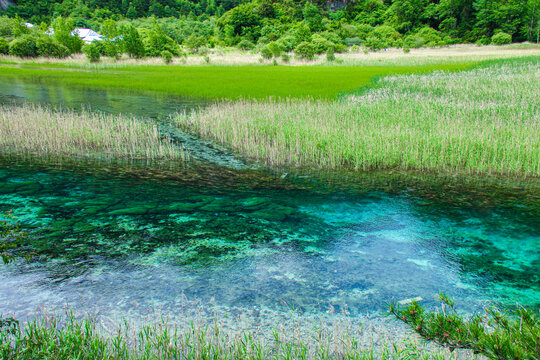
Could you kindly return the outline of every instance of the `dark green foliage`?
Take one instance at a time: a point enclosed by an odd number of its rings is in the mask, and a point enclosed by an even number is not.
[[[536,360],[540,359],[540,319],[535,312],[520,307],[512,313],[504,314],[494,308],[486,308],[485,314],[476,314],[467,319],[457,313],[454,307],[454,301],[442,293],[440,297],[442,304],[442,312],[427,312],[418,302],[413,302],[404,309],[395,304],[391,305],[390,312],[413,329],[426,340],[433,341],[452,350],[457,349],[471,349],[477,354],[483,355],[491,359],[504,360],[518,360],[523,359]]]
[[[23,35],[11,41],[9,45],[9,54],[14,56],[25,57],[38,57],[38,51],[36,41],[36,37],[31,35]]]
[[[5,55],[7,55],[9,52],[9,42],[5,39],[0,37],[0,54]]]
[[[268,48],[270,47],[266,46],[262,48],[260,52],[263,59],[267,59],[267,60],[272,58],[273,56],[272,51]]]
[[[83,51],[86,56],[91,63],[99,62],[101,53],[101,47],[98,43],[94,42],[95,43],[88,44],[83,47]]]
[[[536,0],[404,0],[382,1],[376,0],[348,1],[346,7],[337,11],[329,10],[327,1],[211,0],[94,0],[86,2],[74,0],[24,0],[0,13],[0,37],[8,38],[37,33],[37,27],[29,28],[24,25],[25,20],[37,25],[42,22],[55,28],[55,39],[72,53],[80,52],[83,43],[77,37],[70,35],[72,27],[87,27],[100,31],[109,41],[123,34],[116,22],[129,23],[138,30],[145,49],[135,51],[136,46],[128,45],[130,56],[160,56],[162,51],[169,51],[175,55],[179,52],[178,44],[183,44],[196,54],[205,46],[234,46],[247,51],[276,41],[287,53],[303,42],[312,43],[318,53],[325,53],[331,45],[335,52],[342,52],[346,46],[363,46],[374,51],[386,48],[406,46],[412,48],[461,43],[490,44],[506,43],[509,35],[512,41],[536,41],[540,26],[540,3]],[[156,31],[155,21],[161,30]]]
[[[327,52],[326,57],[326,58],[328,62],[332,62],[336,60],[335,54],[334,52],[334,48],[332,47],[330,47]]]
[[[255,49],[255,43],[254,45],[251,41],[244,39],[237,44],[237,48],[238,48],[242,50],[252,50],[254,47]]]
[[[165,50],[161,52],[161,56],[165,64],[170,64],[172,61],[173,54],[169,51]]]
[[[131,57],[136,58],[143,58],[145,55],[145,49],[139,33],[137,29],[134,26],[130,25],[121,29],[122,37],[122,44],[124,52]]]
[[[22,254],[14,253],[13,249],[17,249],[18,243],[27,238],[27,234],[21,230],[19,226],[15,221],[14,217],[11,212],[0,214],[0,255],[5,265],[15,260],[16,257],[25,257],[28,261],[30,258],[30,254]],[[5,320],[0,320],[0,331],[4,331]]]
[[[120,44],[115,41],[110,41],[106,40],[101,43],[101,54],[105,56],[111,57],[116,59],[120,58],[121,54],[121,50],[119,45]]]
[[[65,46],[61,44],[56,41],[51,37],[43,34],[37,38],[36,44],[37,46],[37,52],[39,56],[59,58],[64,58],[70,55],[69,49]]]
[[[173,39],[166,35],[155,19],[153,19],[153,29],[145,31],[146,36],[143,41],[145,49],[145,54],[148,56],[160,56],[163,51],[167,51],[175,55],[179,55],[180,49],[179,45]]]
[[[0,16],[0,37],[8,37],[13,36],[13,19],[11,19],[6,16]]]
[[[400,47],[402,44],[401,35],[393,28],[389,26],[384,25],[378,26],[373,29],[365,41],[365,46],[372,50],[379,50],[384,48],[395,47]]]
[[[307,60],[313,60],[316,53],[316,49],[315,47],[312,43],[306,42],[301,42],[295,49],[295,53],[299,58]]]
[[[271,53],[273,57],[279,57],[283,53],[283,49],[280,43],[274,41],[274,42],[269,43],[267,46],[268,49]]]
[[[72,33],[75,27],[73,19],[67,18],[57,17],[52,25],[54,32],[53,38],[60,44],[64,46],[69,50],[70,54],[76,53],[80,53],[82,48],[84,44],[80,37]]]
[[[199,53],[201,48],[202,48],[207,45],[207,40],[202,36],[198,36],[194,34],[192,34],[184,41],[183,45],[185,45],[190,51],[191,52],[195,54]]]
[[[510,44],[512,41],[512,36],[503,32],[500,32],[492,36],[491,41],[492,44],[497,45],[501,45]]]

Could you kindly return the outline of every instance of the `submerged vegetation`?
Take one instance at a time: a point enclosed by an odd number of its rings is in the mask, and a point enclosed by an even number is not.
[[[90,157],[110,159],[116,158],[153,160],[154,159],[183,160],[187,157],[184,151],[170,141],[160,135],[156,126],[141,120],[122,116],[113,116],[100,113],[93,113],[86,111],[77,112],[70,110],[52,110],[36,105],[29,105],[18,107],[5,106],[0,106],[0,146],[4,155],[8,154],[23,155],[33,157]]]
[[[435,72],[430,74],[394,76],[381,79],[373,89],[335,101],[311,100],[296,100],[244,101],[217,104],[194,113],[178,116],[176,121],[182,127],[222,143],[251,158],[276,166],[284,166],[357,169],[392,168],[475,173],[497,173],[538,176],[540,172],[540,119],[538,78],[540,71],[538,58],[497,63],[463,72]]]

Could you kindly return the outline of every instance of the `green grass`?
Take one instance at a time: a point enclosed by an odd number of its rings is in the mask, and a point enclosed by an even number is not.
[[[191,114],[178,116],[176,121],[181,127],[229,146],[245,156],[272,166],[316,167],[326,169],[412,169],[443,172],[487,173],[540,176],[540,88],[538,84],[540,61],[537,57],[502,62],[461,72],[438,72],[420,75],[405,75],[382,78],[375,87],[361,93],[337,100],[284,100],[223,102]]]
[[[13,154],[19,156],[23,156],[43,158],[48,157],[68,157],[72,158],[81,157],[101,159],[158,160],[184,161],[188,155],[184,151],[160,135],[155,125],[137,119],[120,116],[113,116],[100,113],[91,113],[86,111],[78,112],[63,110],[52,110],[33,105],[27,105],[22,107],[0,106],[0,146],[3,155]]]
[[[338,326],[313,329],[312,333],[303,335],[278,329],[274,330],[269,338],[262,336],[254,331],[235,331],[222,329],[217,322],[207,324],[200,322],[193,322],[182,329],[170,325],[163,321],[154,325],[147,325],[138,330],[132,330],[127,323],[112,325],[116,328],[108,334],[93,321],[87,319],[78,321],[71,316],[63,324],[55,317],[49,317],[33,320],[20,328],[17,324],[0,320],[0,358],[16,360],[31,359],[73,359],[100,360],[107,359],[124,360],[205,359],[274,360],[335,359],[366,360],[406,360],[410,359],[429,360],[438,360],[477,359],[474,355],[467,352],[459,353],[430,348],[413,341],[378,346],[360,343]]]
[[[463,70],[474,63],[431,64],[410,66],[241,66],[125,66],[113,69],[79,70],[57,64],[40,64],[48,69],[40,68],[35,64],[24,68],[0,65],[0,76],[10,76],[30,80],[100,88],[114,88],[145,91],[152,91],[190,97],[212,99],[265,99],[270,97],[279,98],[307,98],[326,99],[335,98],[341,94],[354,91],[369,84],[378,77],[393,74],[420,73],[438,70]]]

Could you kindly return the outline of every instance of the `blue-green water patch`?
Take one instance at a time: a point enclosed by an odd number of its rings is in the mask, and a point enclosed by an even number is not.
[[[365,174],[363,182],[337,187],[319,187],[316,179],[274,178],[253,171],[220,173],[208,169],[184,168],[185,173],[164,173],[141,178],[136,172],[103,171],[95,168],[85,171],[4,162],[0,170],[0,211],[12,209],[30,235],[26,246],[41,255],[37,262],[1,267],[0,296],[3,300],[0,312],[25,317],[41,305],[60,307],[67,303],[75,309],[102,314],[117,313],[133,317],[145,313],[152,305],[172,314],[181,299],[185,297],[230,308],[286,310],[292,308],[308,314],[326,313],[329,308],[354,316],[384,309],[389,301],[421,296],[429,305],[441,290],[459,299],[465,309],[475,310],[488,300],[510,305],[516,302],[535,307],[540,306],[540,231],[537,196],[524,196],[521,200],[478,190],[478,194],[452,193],[452,189],[436,182],[422,187],[393,181],[389,174],[384,181]]]

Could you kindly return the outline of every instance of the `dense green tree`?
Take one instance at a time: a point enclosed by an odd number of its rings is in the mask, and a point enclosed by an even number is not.
[[[145,55],[145,48],[139,33],[137,29],[133,25],[129,25],[120,29],[122,36],[122,44],[124,52],[130,56],[136,58],[143,58]]]
[[[52,28],[54,32],[54,39],[60,44],[64,46],[68,49],[71,54],[80,52],[83,46],[83,42],[80,37],[73,33],[75,27],[73,19],[69,18],[57,17],[52,24]]]
[[[407,46],[436,46],[444,43],[471,42],[490,43],[493,36],[501,32],[510,35],[513,41],[536,41],[540,34],[540,0],[363,0],[347,1],[344,8],[339,9],[326,0],[89,0],[14,0],[15,5],[0,13],[0,35],[10,41],[25,34],[34,34],[38,29],[25,27],[24,22],[51,24],[59,17],[72,20],[74,27],[88,27],[101,32],[108,38],[114,38],[109,29],[110,20],[125,24],[130,23],[144,34],[146,45],[158,38],[151,22],[151,17],[156,17],[165,35],[178,43],[183,43],[192,35],[197,39],[204,39],[206,45],[235,46],[239,44],[256,44],[262,48],[272,42],[277,42],[286,50],[291,50],[303,42],[313,43],[313,35],[317,34],[315,47],[319,48],[327,42],[335,44],[335,52],[345,45],[367,45],[373,49],[400,45],[403,41],[394,39],[401,34]],[[63,32],[62,39],[55,38],[57,42],[69,48],[69,52],[80,51],[77,44],[67,44],[68,36]],[[152,36],[148,30],[154,31]]]

